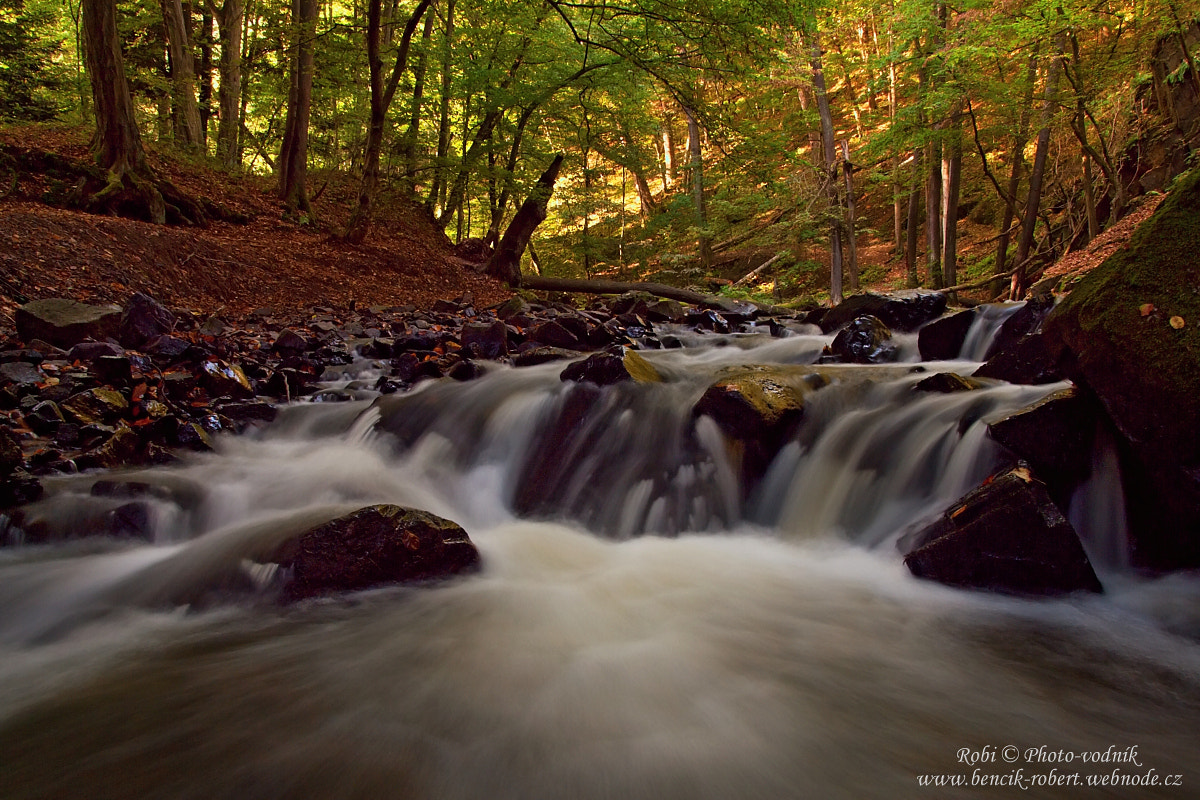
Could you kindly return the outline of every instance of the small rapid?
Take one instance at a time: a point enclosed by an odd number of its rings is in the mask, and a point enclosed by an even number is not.
[[[345,402],[293,404],[259,434],[219,440],[216,449],[179,465],[123,473],[150,509],[151,542],[82,539],[0,550],[0,769],[6,797],[787,798],[928,797],[921,775],[971,772],[958,751],[988,745],[1087,752],[1137,744],[1145,769],[1200,780],[1192,770],[1200,715],[1200,582],[1186,575],[1151,581],[1131,573],[1123,560],[1119,468],[1100,435],[1092,477],[1071,499],[1071,517],[1104,573],[1106,595],[1037,602],[953,590],[911,578],[894,542],[990,475],[1005,458],[985,426],[1061,387],[989,383],[975,391],[941,395],[917,389],[917,382],[939,371],[971,374],[973,360],[863,367],[816,364],[828,337],[801,330],[790,336],[709,336],[678,350],[642,353],[665,380],[594,389],[559,380],[562,364],[491,368],[478,381],[428,381],[407,394]],[[360,506],[384,502],[418,507],[463,524],[482,553],[482,573],[433,588],[390,587],[283,608],[272,601],[270,551],[299,532]],[[802,420],[751,489],[744,485],[737,448],[695,404],[713,380],[748,363],[769,366],[780,381],[823,386],[807,396]],[[113,475],[57,477],[31,515],[41,526],[68,532],[113,511],[128,499],[95,486]],[[988,764],[987,774],[1046,775],[1054,765]],[[959,791],[952,796],[1010,796],[1010,789]],[[1061,790],[1034,784],[1029,797],[1063,797]],[[1119,788],[1097,787],[1088,796],[1128,796]]]

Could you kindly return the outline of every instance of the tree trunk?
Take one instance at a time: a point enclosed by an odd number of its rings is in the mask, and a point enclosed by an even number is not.
[[[87,211],[139,217],[161,225],[169,221],[202,224],[206,222],[205,215],[197,203],[182,193],[169,182],[159,179],[147,163],[135,119],[133,104],[126,78],[120,42],[115,0],[83,0],[82,11],[85,61],[90,80],[97,128],[92,147],[94,157],[103,174],[87,181],[73,192],[73,200]]]
[[[1016,199],[1023,169],[1025,147],[1027,140],[1031,111],[1032,96],[1037,72],[1037,52],[1029,57],[1026,73],[1026,80],[1018,126],[1012,141],[1012,163],[1006,195],[1003,199],[1005,204],[998,241],[993,274],[997,276],[1004,276],[1008,271],[1006,267],[1007,253],[1010,241],[1010,230],[1016,215]],[[1004,290],[1002,281],[998,278],[991,285],[991,297],[999,297]]]
[[[451,133],[450,108],[450,92],[452,81],[453,54],[452,50],[455,23],[454,19],[456,0],[447,0],[444,23],[439,109],[439,130],[434,177],[431,183],[427,204],[431,211],[438,207],[444,200],[446,178],[449,169],[448,163]]]
[[[907,219],[905,261],[908,288],[917,288],[920,284],[920,277],[917,262],[917,251],[920,210],[920,193],[919,186],[914,186],[910,191],[907,206]],[[918,157],[917,164],[919,169],[920,161]]]
[[[315,55],[315,27],[319,8],[317,0],[293,0],[291,83],[283,146],[278,162],[280,173],[279,195],[289,215],[295,215],[301,212],[311,219],[312,211],[306,188],[308,139]]]
[[[218,90],[219,114],[216,149],[218,159],[225,170],[232,170],[240,166],[240,111],[242,86],[242,35],[245,12],[245,0],[225,0],[217,16],[221,52],[218,67],[220,79]]]
[[[1030,182],[1021,234],[1016,255],[1016,262],[1010,288],[1010,299],[1018,300],[1024,295],[1026,265],[1033,242],[1042,189],[1051,133],[1051,127],[1057,106],[1058,84],[1062,72],[1065,34],[1060,33],[1055,36],[1055,53],[1048,68],[1045,86],[1040,129],[1038,134],[1033,166],[1030,175]]]
[[[840,218],[841,214],[836,171],[836,156],[833,126],[822,63],[822,53],[815,24],[807,33],[813,84],[816,97],[821,127],[821,138],[825,186],[829,199],[831,260],[830,283],[830,298],[833,306],[843,301],[843,260]]]
[[[943,284],[941,257],[943,244],[941,212],[943,180],[941,156],[941,142],[931,141],[926,144],[925,156],[929,167],[929,172],[926,183],[926,192],[927,276],[929,287],[936,289],[941,288]]]
[[[703,160],[699,124],[694,110],[689,105],[682,105],[688,128],[689,169],[696,223],[699,230],[698,241],[698,253],[701,267],[707,275],[712,265],[712,250],[711,235],[707,232],[708,219],[705,195]]]
[[[942,268],[943,285],[952,286],[957,283],[957,226],[961,177],[962,155],[961,101],[956,104],[956,110],[952,113],[951,126],[943,167],[944,190],[943,195],[943,245]]]
[[[404,173],[410,189],[415,192],[415,184],[418,166],[417,161],[417,153],[424,96],[425,82],[427,73],[429,49],[436,15],[430,13],[426,13],[422,34],[422,45],[417,64],[414,70],[412,101],[409,123],[404,139]]]
[[[494,243],[499,240],[500,228],[515,186],[515,175],[520,148],[523,140],[524,132],[534,112],[540,104],[532,103],[523,110],[516,127],[510,147],[508,159],[505,165],[503,187],[493,212],[487,236],[485,238],[490,242]]]
[[[856,213],[853,182],[853,166],[850,160],[848,141],[843,139],[841,143],[842,157],[842,169],[846,192],[845,201],[845,235],[847,247],[846,269],[849,289],[856,293],[859,288],[859,273],[857,260],[856,237]]]
[[[663,122],[661,128],[662,154],[662,166],[664,189],[668,190],[673,187],[676,177],[676,163],[675,144],[671,121],[668,117]]]
[[[535,230],[546,218],[548,205],[564,156],[559,154],[542,174],[532,191],[510,223],[485,269],[488,275],[504,281],[514,288],[522,284],[520,260]]]
[[[406,22],[390,76],[385,85],[381,54],[382,0],[368,0],[367,50],[370,78],[371,100],[367,139],[364,150],[364,167],[356,208],[352,214],[343,238],[349,243],[358,244],[364,240],[370,226],[373,199],[378,185],[380,156],[387,113],[407,64],[412,37],[432,0],[420,0]]]
[[[213,73],[213,31],[214,17],[210,10],[206,9],[201,18],[201,29],[202,35],[200,41],[201,59],[198,102],[200,119],[200,133],[205,152],[207,150],[209,121],[212,115],[212,98],[214,86]]]
[[[161,5],[171,63],[172,96],[176,115],[175,135],[177,143],[185,148],[194,149],[202,145],[201,122],[196,95],[195,66],[192,51],[192,41],[190,25],[184,13],[181,0],[161,0]]]

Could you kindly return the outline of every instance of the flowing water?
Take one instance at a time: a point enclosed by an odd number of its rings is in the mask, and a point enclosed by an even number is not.
[[[591,391],[558,381],[561,365],[494,369],[472,383],[437,382],[375,401],[294,404],[263,434],[222,440],[216,452],[128,477],[148,485],[154,543],[93,540],[0,549],[0,798],[895,798],[991,796],[1200,796],[1200,583],[1190,576],[1138,579],[1124,565],[1118,466],[1102,441],[1091,480],[1075,494],[1070,511],[1105,582],[1105,595],[1036,602],[947,589],[908,576],[895,540],[985,478],[1001,461],[985,423],[1058,387],[993,386],[952,396],[914,391],[912,384],[940,368],[970,373],[972,361],[877,367],[813,366],[826,337],[800,333],[789,338],[694,336],[683,350],[644,353],[667,380]],[[462,523],[482,552],[482,573],[432,588],[387,588],[281,608],[270,597],[275,568],[257,560],[305,528],[374,501],[417,506]],[[743,488],[729,443],[714,423],[690,410],[715,375],[747,363],[778,365],[780,379],[811,388],[803,422],[752,492]],[[75,476],[55,482],[37,513],[49,527],[69,532],[124,501],[90,494],[95,477]],[[1182,783],[1150,789],[1086,785],[1101,777]],[[936,775],[961,776],[957,789],[926,786]]]

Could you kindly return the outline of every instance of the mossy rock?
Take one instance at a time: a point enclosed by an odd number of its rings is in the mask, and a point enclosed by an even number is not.
[[[1168,567],[1200,565],[1200,169],[1180,179],[1172,194],[1123,247],[1078,282],[1071,293],[1047,318],[1043,330],[1049,347],[1068,376],[1093,390],[1127,445],[1126,485],[1140,488],[1131,499],[1131,523],[1141,564]]]

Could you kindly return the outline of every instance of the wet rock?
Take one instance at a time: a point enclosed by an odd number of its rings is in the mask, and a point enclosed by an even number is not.
[[[970,328],[976,318],[977,312],[972,309],[939,318],[921,327],[918,334],[918,348],[923,361],[950,360],[958,358]]]
[[[565,489],[571,473],[569,466],[574,458],[587,450],[597,434],[592,426],[587,425],[588,417],[602,395],[602,389],[593,382],[581,382],[573,385],[559,400],[550,424],[544,427],[527,451],[526,461],[521,468],[513,500],[513,508],[519,516],[533,516],[553,511],[556,501]]]
[[[947,303],[945,295],[938,292],[904,291],[886,295],[869,293],[852,296],[824,314],[819,323],[823,332],[829,333],[864,315],[876,317],[886,326],[894,330],[904,332],[914,331],[922,325],[941,316],[945,311]]]
[[[159,302],[148,295],[138,292],[131,296],[126,303],[121,316],[118,339],[125,348],[138,349],[148,342],[173,331],[176,324],[176,316]]]
[[[1006,319],[997,332],[985,356],[985,361],[995,355],[1014,348],[1025,338],[1040,331],[1043,322],[1054,307],[1054,298],[1048,295],[1031,298],[1021,308]]]
[[[412,384],[427,379],[434,379],[442,377],[442,370],[435,358],[421,358],[412,353],[405,353],[391,362],[397,378],[407,384]]]
[[[914,576],[954,586],[1028,596],[1050,596],[1082,591],[1101,592],[1101,586],[1073,528],[1052,501],[1044,485],[1034,479],[1027,468],[1020,467],[989,480],[949,508],[935,523],[903,541],[910,546],[904,561]]]
[[[68,348],[87,339],[102,340],[116,335],[120,325],[122,310],[115,306],[93,306],[62,298],[51,298],[30,302],[16,309],[15,320],[18,336],[23,340],[42,339],[59,347]]]
[[[287,401],[294,399],[303,395],[313,379],[313,376],[305,372],[292,368],[283,368],[274,372],[266,382],[264,390],[266,394],[272,397]]]
[[[1023,338],[1013,347],[996,354],[973,373],[973,377],[995,379],[1023,385],[1037,385],[1054,382],[1064,379],[1055,354],[1051,353],[1042,334],[1033,334]]]
[[[112,469],[136,463],[143,444],[137,434],[127,426],[121,426],[107,441],[77,459],[76,462],[81,470],[96,468]]]
[[[202,376],[202,384],[212,397],[225,396],[236,398],[249,398],[254,396],[254,391],[240,366],[232,364],[216,359],[211,358],[206,360],[201,364]]]
[[[33,364],[23,361],[14,361],[0,364],[0,381],[21,386],[33,386],[45,380],[45,376],[41,370]]]
[[[72,362],[77,361],[89,363],[102,356],[120,356],[124,354],[124,350],[118,345],[108,341],[98,342],[82,342],[71,347],[67,355],[67,360]]]
[[[622,353],[618,347],[613,350],[595,354],[583,360],[570,365],[559,374],[562,381],[589,382],[602,387],[630,380],[646,383],[663,381],[661,374],[642,357],[632,350],[626,350]]]
[[[92,365],[91,370],[100,381],[119,386],[127,386],[132,380],[132,363],[129,357],[122,355],[103,355],[96,358]]]
[[[47,359],[44,353],[34,348],[24,348],[20,349],[6,350],[0,353],[0,363],[19,362],[25,362],[34,365],[40,364]]]
[[[463,325],[460,335],[461,344],[464,349],[476,358],[488,360],[495,360],[508,354],[508,333],[507,328],[501,320],[490,323],[468,323]]]
[[[945,394],[973,390],[978,388],[982,385],[973,379],[964,377],[956,373],[943,372],[935,374],[921,380],[914,385],[914,389],[919,391]]]
[[[583,344],[578,337],[557,321],[551,319],[535,328],[530,338],[536,342],[554,347],[558,347],[566,349],[584,349]]]
[[[474,361],[468,360],[461,360],[453,366],[446,372],[447,376],[454,380],[462,382],[473,380],[479,377],[483,374],[483,370]]]
[[[71,396],[61,404],[62,410],[83,425],[111,422],[121,417],[129,408],[129,401],[119,392],[109,387],[100,387]]]
[[[7,428],[0,427],[0,479],[11,475],[24,464],[23,452],[20,445]]]
[[[1036,475],[1044,479],[1059,499],[1065,500],[1069,494],[1090,472],[1092,450],[1099,410],[1091,399],[1072,387],[1050,394],[1033,404],[988,425],[988,431],[992,437],[1030,465]]]
[[[574,359],[581,355],[578,351],[545,346],[536,346],[530,349],[522,351],[513,357],[513,364],[518,367],[531,366],[554,361]]]
[[[283,589],[282,600],[292,602],[321,595],[358,590],[384,585],[435,581],[478,570],[480,562],[478,552],[464,530],[453,522],[419,510],[392,505],[377,505],[364,508],[308,531],[280,549],[275,558],[281,565],[290,569],[290,578]]]
[[[304,352],[308,349],[308,343],[306,339],[291,329],[284,329],[277,336],[271,346],[271,351],[283,355],[298,355]]]
[[[41,436],[54,436],[65,421],[62,411],[55,402],[47,400],[38,403],[28,412],[24,416],[25,423],[37,434]]]
[[[698,310],[687,313],[685,323],[698,330],[707,330],[715,333],[724,334],[729,333],[731,329],[727,320],[719,312],[711,310]]]
[[[515,316],[529,311],[529,305],[522,297],[515,296],[496,307],[495,312],[498,319],[506,321]]]
[[[278,415],[278,408],[268,403],[253,401],[237,401],[221,403],[217,407],[218,412],[236,423],[252,423],[256,422],[271,423]]]
[[[0,507],[6,508],[23,505],[37,501],[44,495],[44,489],[39,479],[22,470],[18,470],[11,474],[0,478]]]
[[[883,363],[895,360],[898,348],[891,342],[892,332],[882,321],[870,315],[858,317],[838,333],[830,347],[830,354],[838,360],[849,363]]]
[[[171,335],[163,334],[147,340],[142,347],[145,352],[153,356],[160,362],[167,364],[171,364],[184,359],[192,345],[186,340]]]
[[[147,504],[143,502],[129,502],[121,505],[105,513],[102,522],[104,534],[117,538],[126,539],[137,539],[150,542],[154,537],[151,512]]]

